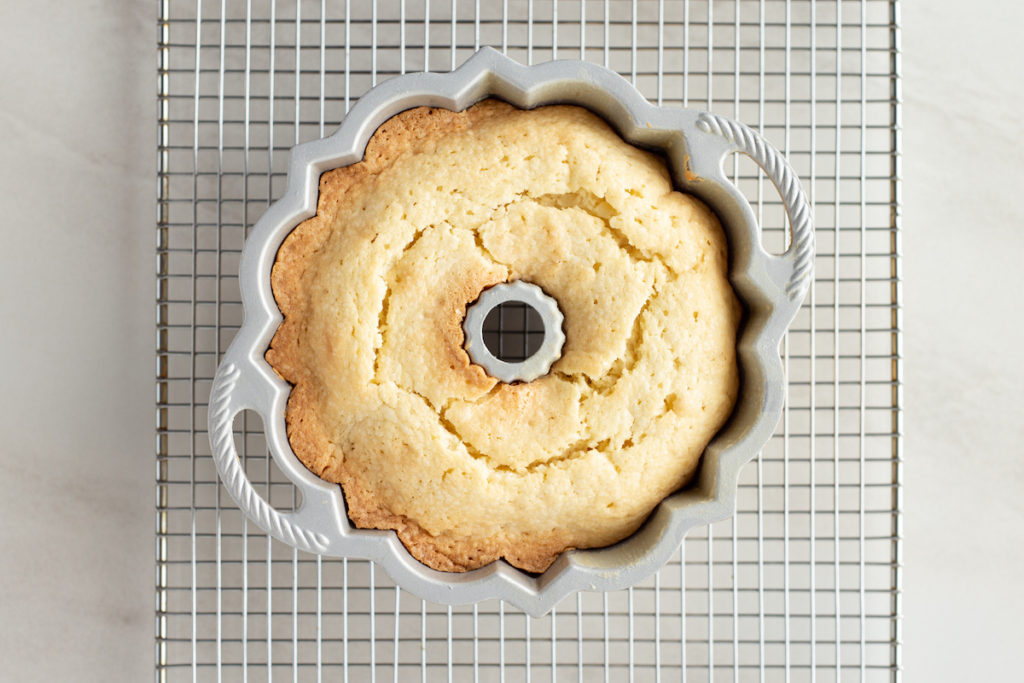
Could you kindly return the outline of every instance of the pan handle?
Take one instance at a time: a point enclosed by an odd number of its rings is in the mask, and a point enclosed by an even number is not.
[[[784,264],[784,282],[777,283],[783,287],[787,298],[798,305],[807,293],[812,277],[814,251],[814,231],[810,207],[796,174],[784,156],[771,145],[759,134],[747,126],[726,117],[708,112],[700,112],[696,124],[699,129],[724,139],[729,146],[729,151],[743,152],[759,165],[775,186],[782,198],[790,224],[791,242],[786,252],[771,259]]]
[[[213,456],[223,485],[245,514],[267,532],[297,548],[314,553],[322,553],[328,548],[328,535],[309,527],[316,522],[314,516],[308,515],[310,503],[304,495],[301,507],[293,511],[284,512],[274,509],[255,489],[241,464],[236,450],[232,425],[235,415],[246,408],[260,412],[258,407],[244,401],[243,396],[252,393],[243,390],[243,385],[250,373],[244,373],[236,362],[224,362],[218,368],[211,392],[208,420]],[[265,423],[268,416],[261,414]]]

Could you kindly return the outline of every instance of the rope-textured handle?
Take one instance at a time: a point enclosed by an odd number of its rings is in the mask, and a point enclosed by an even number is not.
[[[793,270],[784,291],[791,301],[802,299],[808,289],[813,263],[814,239],[811,213],[808,201],[801,188],[795,173],[782,155],[761,136],[746,125],[712,113],[702,112],[696,124],[702,131],[718,135],[735,145],[738,151],[745,153],[759,165],[773,182],[782,197],[791,226],[792,243],[789,250],[793,255]]]
[[[213,455],[223,483],[244,513],[263,528],[296,548],[315,553],[321,553],[327,548],[327,538],[322,534],[302,528],[271,507],[253,487],[240,464],[234,445],[232,422],[234,415],[231,411],[230,396],[241,374],[240,369],[231,362],[220,368],[212,390],[210,403]]]

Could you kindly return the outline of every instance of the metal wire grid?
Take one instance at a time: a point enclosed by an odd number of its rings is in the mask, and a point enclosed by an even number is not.
[[[522,362],[536,353],[542,345],[545,337],[545,326],[540,314],[525,302],[507,301],[493,308],[483,322],[483,340],[489,351],[498,358],[506,362]]]
[[[898,4],[880,0],[817,2],[786,0],[587,2],[413,2],[159,0],[158,70],[156,679],[306,679],[535,680],[896,680],[900,677],[901,511],[900,105]],[[216,363],[241,321],[236,267],[246,231],[283,190],[289,147],[332,132],[356,98],[374,84],[404,71],[452,69],[482,45],[492,45],[523,62],[582,57],[615,68],[658,104],[702,107],[725,114],[758,128],[790,157],[814,204],[818,243],[815,284],[782,349],[789,378],[787,410],[770,444],[742,473],[736,516],[690,534],[677,556],[658,574],[627,592],[570,596],[548,616],[536,620],[498,602],[451,608],[426,603],[400,590],[368,562],[319,558],[289,549],[247,523],[218,484],[205,431],[207,400]],[[249,476],[275,506],[293,507],[297,494],[267,455],[258,418],[243,415],[236,422],[239,449]],[[781,203],[753,164],[737,158],[733,172],[762,220],[766,245],[781,251],[786,239]]]

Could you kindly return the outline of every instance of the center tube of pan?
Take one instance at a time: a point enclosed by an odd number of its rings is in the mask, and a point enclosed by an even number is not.
[[[483,291],[478,299],[468,306],[463,325],[465,337],[465,348],[472,362],[482,367],[487,374],[505,383],[528,382],[547,374],[554,363],[560,358],[565,339],[563,328],[564,317],[556,300],[548,295],[539,286],[521,280],[498,284]]]

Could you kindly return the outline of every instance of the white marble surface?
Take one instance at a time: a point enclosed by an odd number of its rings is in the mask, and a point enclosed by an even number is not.
[[[967,680],[1010,680],[1020,677],[1020,644],[1024,639],[1024,309],[1019,301],[1024,279],[1024,84],[1019,71],[1024,5],[1008,1],[987,3],[984,11],[965,12],[962,2],[905,2],[904,13],[905,139],[905,230],[906,378],[905,659],[908,681]]]
[[[152,677],[153,638],[154,242],[155,5],[104,0],[79,2],[0,2],[0,196],[3,248],[0,252],[0,357],[6,361],[0,403],[0,661],[4,680],[140,681]],[[1018,292],[1023,286],[1024,81],[1016,71],[1024,6],[1005,0],[968,16],[962,4],[946,0],[904,6],[906,366],[905,664],[907,681],[1003,680],[1017,670],[1019,644],[1024,638],[1024,364],[1020,356],[1024,336]]]
[[[153,3],[93,2],[1,2],[0,7],[0,217],[0,358],[5,359],[0,400],[0,681],[140,681],[152,679],[154,551],[154,278],[156,29]]]

